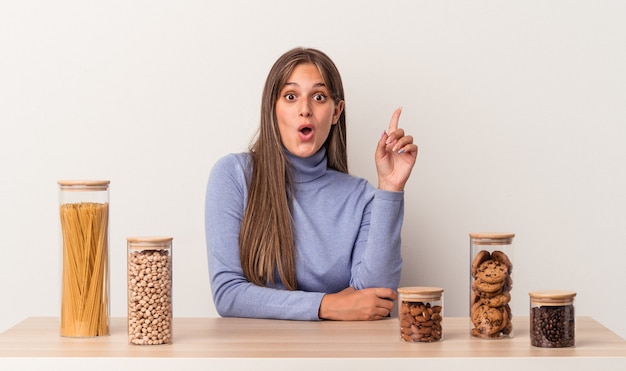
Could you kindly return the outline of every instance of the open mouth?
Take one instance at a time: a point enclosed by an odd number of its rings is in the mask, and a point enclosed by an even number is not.
[[[303,124],[298,128],[300,140],[305,141],[309,141],[313,139],[314,135],[314,126],[313,126],[309,124]]]

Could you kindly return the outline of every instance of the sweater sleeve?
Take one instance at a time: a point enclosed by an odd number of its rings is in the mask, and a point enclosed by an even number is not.
[[[401,248],[401,235],[404,213],[404,192],[392,192],[375,189],[373,198],[367,206],[362,219],[361,226],[354,249],[354,253],[351,284],[356,289],[362,289],[372,287],[385,287],[395,289],[399,286],[402,265]]]
[[[218,161],[212,169],[207,185],[205,203],[205,228],[210,281],[213,298],[216,309],[221,316],[302,320],[319,320],[318,311],[324,293],[285,290],[258,286],[247,281],[241,267],[239,253],[239,231],[247,198],[246,173],[248,157],[241,155],[228,155]]]

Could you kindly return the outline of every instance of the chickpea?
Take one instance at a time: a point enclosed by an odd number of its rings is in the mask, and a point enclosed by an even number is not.
[[[171,301],[171,256],[167,250],[141,250],[130,253],[128,259],[128,282],[129,286],[128,305],[128,326],[129,342],[133,344],[144,344],[151,345],[171,343],[171,324],[172,320]]]

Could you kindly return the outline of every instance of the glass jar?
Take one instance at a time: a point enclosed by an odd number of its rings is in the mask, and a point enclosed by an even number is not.
[[[492,339],[513,338],[512,314],[510,306],[512,284],[513,258],[513,240],[516,234],[510,233],[470,233],[470,332],[471,336],[483,339]]]
[[[420,342],[437,342],[443,339],[442,323],[443,315],[443,289],[436,287],[406,287],[398,289],[399,301],[398,317],[400,326],[400,337],[402,341],[415,343]]]
[[[67,337],[89,337],[109,335],[109,319],[110,313],[109,290],[108,225],[109,209],[109,180],[85,181],[62,180],[58,181],[59,189],[60,219],[62,239],[62,284],[60,330],[60,335]]]
[[[148,345],[169,344],[173,343],[172,310],[172,237],[128,237],[127,242],[128,304],[128,343],[139,345]]]
[[[570,291],[555,291],[547,290],[543,291],[530,292],[530,337],[531,345],[538,347],[549,348],[574,347],[575,343],[575,319],[574,298],[577,293]]]

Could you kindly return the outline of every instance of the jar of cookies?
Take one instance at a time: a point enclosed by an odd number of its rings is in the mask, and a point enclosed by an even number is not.
[[[443,289],[436,287],[404,287],[398,289],[399,303],[398,315],[400,327],[400,337],[402,341],[414,343],[423,342],[434,342],[441,341],[443,337],[442,325],[443,313]]]
[[[139,345],[171,344],[173,340],[172,315],[172,237],[131,237],[127,239],[128,305],[128,335],[129,343]]]
[[[557,291],[547,290],[545,291],[537,291],[529,293],[530,299],[530,337],[531,345],[544,348],[552,348],[573,347],[575,344],[575,321],[574,298],[577,293],[570,291]]]
[[[110,313],[109,288],[109,254],[108,250],[109,190],[110,180],[59,180],[59,212],[62,242],[62,268],[61,293],[60,335],[64,337],[92,337],[109,335],[109,317]]]
[[[510,233],[470,233],[470,316],[471,336],[483,339],[500,339],[513,337],[512,313],[510,306],[511,297],[513,264],[513,240],[516,234]]]

